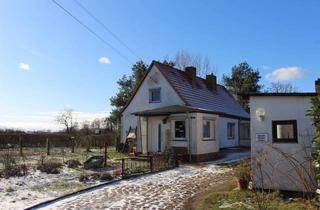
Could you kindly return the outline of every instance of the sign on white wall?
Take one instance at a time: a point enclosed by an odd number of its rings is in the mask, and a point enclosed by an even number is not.
[[[257,133],[256,136],[256,141],[261,142],[268,142],[268,134],[266,133]]]

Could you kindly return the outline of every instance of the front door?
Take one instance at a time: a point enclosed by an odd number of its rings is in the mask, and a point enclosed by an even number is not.
[[[147,128],[148,128],[147,123],[147,119],[148,121],[147,117],[140,117],[139,120],[140,118],[140,123],[141,139],[141,151],[144,155],[145,154],[148,152],[147,133],[148,135]]]
[[[163,131],[162,118],[156,117],[152,117],[154,118],[149,118],[149,137],[148,142],[150,142],[149,147],[150,151],[153,152],[159,152],[163,151]]]

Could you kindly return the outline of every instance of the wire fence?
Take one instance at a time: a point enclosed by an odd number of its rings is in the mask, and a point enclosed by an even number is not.
[[[104,155],[106,144],[109,148],[109,155],[119,158],[123,156],[117,154],[114,145],[114,136],[111,134],[96,135],[74,136],[58,134],[49,135],[39,134],[0,134],[0,168],[3,168],[5,163],[9,156],[15,164],[22,164],[30,166],[37,165],[39,162],[48,161],[65,163],[67,161],[73,159],[83,162],[91,156],[98,155]]]

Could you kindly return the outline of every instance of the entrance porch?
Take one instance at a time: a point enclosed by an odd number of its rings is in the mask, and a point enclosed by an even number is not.
[[[134,115],[138,116],[137,137],[137,152],[144,154],[151,154],[167,152],[173,152],[184,157],[182,158],[189,161],[202,161],[216,158],[219,151],[219,142],[216,137],[217,135],[217,128],[218,115],[207,113],[202,113],[204,111],[186,106],[172,106],[139,112],[134,113]]]

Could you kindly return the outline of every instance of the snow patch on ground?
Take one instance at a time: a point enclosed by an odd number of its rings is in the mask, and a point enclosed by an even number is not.
[[[50,174],[42,173],[37,170],[30,170],[28,175],[23,177],[11,177],[7,179],[3,178],[0,178],[0,209],[6,209],[4,210],[15,209],[23,209],[31,205],[48,200],[52,199],[63,194],[63,192],[51,191],[47,191],[41,188],[44,188],[55,183],[66,181],[70,181],[78,178],[74,175],[75,173],[73,169],[63,168],[60,174]]]

